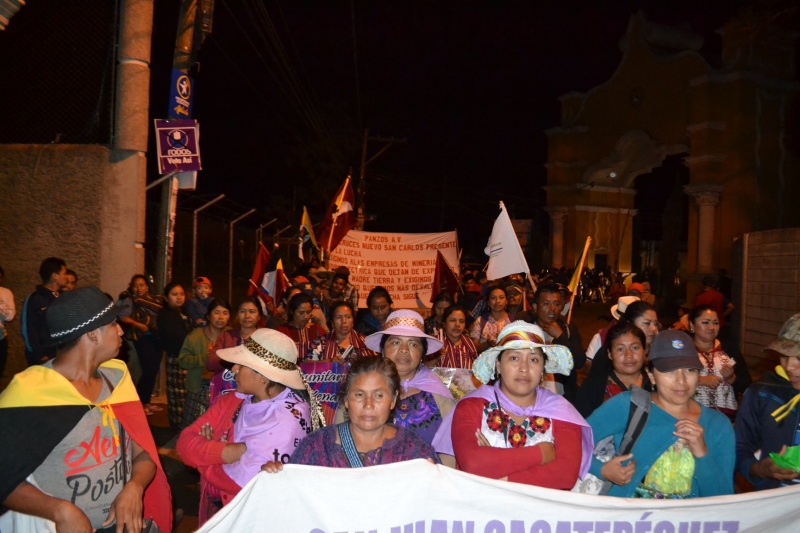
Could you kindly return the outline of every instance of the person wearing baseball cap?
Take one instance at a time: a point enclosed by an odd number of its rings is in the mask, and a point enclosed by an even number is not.
[[[734,446],[734,434],[729,419],[721,413],[701,405],[693,399],[699,380],[702,365],[696,353],[692,339],[685,332],[667,330],[657,334],[649,349],[648,374],[655,390],[650,393],[649,415],[629,454],[616,456],[605,462],[593,458],[590,472],[599,478],[613,483],[607,495],[636,498],[677,499],[733,494]],[[607,400],[587,419],[594,432],[595,445],[611,435],[618,450],[626,431],[632,402],[631,392],[624,392]]]
[[[199,276],[192,281],[193,297],[187,301],[184,310],[186,314],[192,321],[193,327],[201,327],[206,325],[206,317],[208,314],[210,304],[213,299],[211,296],[213,288],[210,279],[203,276]]]
[[[125,363],[115,358],[121,345],[122,330],[116,321],[117,309],[110,297],[95,287],[87,286],[64,293],[50,305],[45,316],[49,332],[49,344],[56,349],[56,358],[18,373],[0,397],[0,502],[11,511],[3,516],[3,530],[15,530],[15,524],[27,523],[30,530],[45,531],[68,529],[141,531],[146,519],[153,519],[162,532],[172,531],[171,494],[144,412]],[[94,441],[103,455],[74,453]]]
[[[761,380],[752,384],[745,393],[740,406],[735,425],[736,443],[736,470],[751,482],[756,490],[763,490],[787,485],[796,486],[800,481],[800,464],[789,464],[782,457],[787,447],[800,445],[800,409],[798,405],[800,401],[800,312],[788,319],[781,328],[776,338],[763,349],[765,355],[779,363],[773,372],[766,373]]]

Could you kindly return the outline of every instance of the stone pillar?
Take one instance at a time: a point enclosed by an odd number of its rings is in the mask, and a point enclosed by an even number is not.
[[[551,219],[551,262],[553,267],[558,268],[563,267],[564,232],[564,224],[567,214],[567,210],[563,208],[548,208]]]
[[[116,129],[114,137],[114,148],[147,153],[148,134],[151,124],[148,118],[149,102],[151,42],[154,0],[125,0],[120,21],[117,78]]]
[[[714,274],[714,253],[715,208],[719,201],[723,186],[708,184],[686,185],[683,191],[694,197],[699,209],[698,220],[698,241],[696,274]]]

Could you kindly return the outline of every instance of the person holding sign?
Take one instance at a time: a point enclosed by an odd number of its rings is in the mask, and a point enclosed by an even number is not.
[[[454,455],[458,469],[485,477],[565,490],[571,490],[579,476],[583,477],[589,469],[593,445],[591,428],[572,405],[562,397],[542,387],[545,372],[569,373],[572,367],[572,357],[567,347],[544,343],[542,328],[523,321],[516,321],[502,329],[496,346],[483,352],[473,366],[474,375],[486,385],[464,397],[440,427],[433,444],[438,453]]]
[[[313,430],[325,425],[321,409],[297,365],[297,351],[294,342],[282,333],[265,328],[258,329],[238,346],[216,351],[219,358],[233,364],[232,370],[236,377],[237,393],[224,395],[190,426],[183,430],[177,443],[177,450],[186,465],[197,468],[201,475],[201,491],[199,513],[199,526],[226,504],[259,472],[262,465],[271,460],[288,461],[298,442]]]
[[[437,455],[431,446],[413,431],[389,423],[391,412],[397,403],[401,386],[397,368],[392,361],[379,357],[365,357],[353,362],[345,381],[342,393],[342,401],[348,412],[349,420],[317,431],[301,440],[288,462],[295,464],[342,468],[353,468],[386,464],[422,458],[435,463],[439,462]],[[269,461],[261,469],[272,474],[281,471],[284,465],[279,461]]]
[[[431,354],[442,348],[443,342],[424,333],[424,321],[418,313],[408,310],[399,310],[390,314],[386,321],[383,331],[368,336],[365,341],[368,348],[381,354],[395,364],[401,381],[401,387],[393,421],[395,425],[414,431],[427,442],[431,442],[444,417],[448,414],[454,405],[452,394],[437,375],[421,363],[423,356]]]

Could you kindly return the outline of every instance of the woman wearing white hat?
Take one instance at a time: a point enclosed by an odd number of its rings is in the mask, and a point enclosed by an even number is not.
[[[579,476],[583,477],[589,469],[593,445],[591,428],[568,401],[541,386],[546,371],[569,374],[573,365],[571,353],[565,346],[547,344],[543,341],[544,333],[538,326],[517,320],[504,327],[499,336],[497,345],[483,352],[473,366],[475,377],[487,384],[461,399],[451,414],[443,422],[433,442],[434,448],[441,454],[454,455],[459,469],[485,477],[559,489],[571,489]]]
[[[399,310],[391,313],[386,320],[383,330],[366,337],[365,342],[368,348],[381,354],[395,364],[401,381],[401,390],[394,411],[393,425],[415,431],[425,442],[431,442],[444,417],[448,414],[454,405],[452,394],[437,375],[421,363],[424,355],[428,355],[440,350],[443,345],[442,341],[424,333],[424,321],[418,313],[408,310]]]
[[[201,475],[201,494],[199,521],[200,526],[236,495],[245,484],[260,471],[261,465],[274,460],[288,462],[297,442],[313,430],[325,425],[321,409],[297,365],[297,348],[291,339],[278,331],[267,329],[258,329],[238,347],[217,350],[217,357],[232,364],[237,386],[236,393],[224,395],[190,426],[182,432],[177,444],[177,450],[186,465],[197,468]]]

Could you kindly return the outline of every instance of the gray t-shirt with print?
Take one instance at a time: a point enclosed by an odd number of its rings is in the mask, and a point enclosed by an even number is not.
[[[126,471],[129,477],[131,469],[131,442],[126,433],[124,441],[127,468],[123,470],[121,446],[117,445],[115,437],[120,435],[120,422],[110,417],[104,418],[104,410],[96,405],[88,411],[74,428],[53,450],[46,459],[32,474],[34,483],[44,492],[54,497],[70,501],[84,512],[94,528],[99,528],[106,519],[111,505],[127,480],[123,475]],[[103,368],[98,371],[104,376],[102,390],[96,404],[108,398],[112,390],[109,385],[116,386],[122,378],[122,372]],[[52,366],[52,359],[44,366]]]

